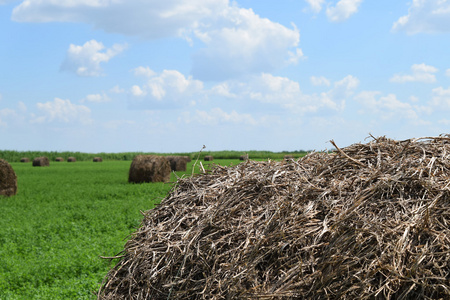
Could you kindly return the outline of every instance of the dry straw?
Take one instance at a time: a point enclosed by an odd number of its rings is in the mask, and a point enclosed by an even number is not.
[[[2,159],[0,159],[0,196],[12,196],[16,194],[17,192],[17,177],[13,169],[10,164],[6,161]]]
[[[93,162],[103,162],[102,157],[94,157],[93,160]]]
[[[33,159],[32,166],[38,166],[42,167],[45,166],[49,166],[50,164],[49,159],[47,157],[43,156],[44,157],[37,157]]]
[[[26,157],[24,157],[20,159],[20,162],[26,163],[24,162],[30,162],[30,159]]]
[[[63,162],[64,160],[64,158],[60,157],[55,158],[55,161],[58,162]]]
[[[213,161],[213,156],[208,155],[204,157],[204,161]]]
[[[165,157],[161,156],[149,155],[137,155],[133,160],[130,167],[129,172],[129,177],[128,181],[133,183],[154,182],[168,182],[170,179],[171,170],[169,161]]]
[[[76,162],[76,158],[74,157],[68,157],[67,162]]]
[[[215,166],[210,172],[180,179],[158,207],[146,213],[142,225],[127,243],[115,267],[110,270],[98,295],[99,299],[450,299],[450,136],[435,137],[395,141],[383,137],[375,138],[366,144],[356,144],[340,149],[332,142],[336,149],[334,153],[312,153],[290,163],[270,161],[264,162],[249,161],[230,167]]]
[[[166,156],[170,164],[172,172],[173,171],[186,171],[187,169],[187,156]]]
[[[244,161],[249,159],[249,155],[247,154],[243,154],[245,155],[242,155],[238,158],[243,161]]]

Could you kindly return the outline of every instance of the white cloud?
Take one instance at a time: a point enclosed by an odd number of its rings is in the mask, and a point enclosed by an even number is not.
[[[438,69],[432,66],[426,65],[424,63],[420,64],[414,64],[411,68],[412,74],[395,74],[390,80],[391,82],[400,83],[411,82],[415,82],[432,83],[436,81],[436,78],[434,74],[432,74],[438,72]]]
[[[318,13],[320,12],[325,1],[326,0],[306,0],[306,1],[310,6],[311,10],[316,13]]]
[[[322,85],[326,86],[330,86],[330,81],[326,78],[323,76],[318,77],[314,76],[311,76],[310,79],[311,83],[315,86],[322,86]]]
[[[195,29],[195,36],[205,44],[206,48],[201,49],[193,55],[193,63],[192,74],[197,78],[203,80],[224,80],[245,74],[269,72],[283,66],[297,62],[303,55],[301,49],[297,48],[300,38],[298,28],[289,29],[279,24],[258,16],[250,9],[243,9],[236,7],[229,7],[219,21],[220,26]]]
[[[447,0],[413,0],[408,10],[408,14],[399,18],[393,25],[392,29],[395,31],[404,31],[410,34],[444,32],[446,33],[450,32],[450,2]]]
[[[353,94],[359,83],[358,79],[350,75],[339,81],[334,83],[333,88],[325,92],[318,94],[305,94],[301,91],[299,83],[284,77],[274,76],[265,72],[259,76],[253,76],[248,82],[244,83],[240,81],[232,80],[228,81],[225,88],[223,85],[211,88],[211,93],[221,91],[217,96],[227,94],[237,101],[247,102],[251,101],[256,102],[255,107],[258,107],[257,102],[285,109],[292,113],[299,114],[314,113],[320,110],[325,110],[338,111],[344,107],[346,98]],[[214,97],[214,93],[210,96]]]
[[[220,80],[251,73],[269,72],[286,65],[296,63],[304,56],[299,46],[300,32],[294,27],[290,29],[280,24],[259,16],[250,9],[239,8],[235,2],[231,3],[227,0],[196,0],[148,1],[144,0],[126,1],[110,0],[84,1],[62,0],[26,0],[14,9],[12,19],[23,22],[79,22],[91,24],[96,28],[111,32],[151,39],[169,37],[177,37],[185,39],[191,43],[197,42],[203,45],[193,56],[192,74],[197,78],[203,80]],[[100,72],[98,64],[87,58],[87,67],[76,60],[75,66],[70,65],[69,69],[85,76],[98,76]],[[86,56],[91,57],[100,50],[94,46],[93,53]]]
[[[432,99],[430,102],[430,104],[439,108],[440,109],[450,109],[450,88],[446,89],[442,87],[437,87],[439,88],[434,88],[432,91]]]
[[[151,107],[157,103],[166,105],[172,103],[189,103],[203,93],[203,83],[198,80],[194,80],[191,76],[187,77],[175,70],[165,70],[159,74],[148,68],[141,67],[134,69],[136,75],[144,76],[146,80],[142,86],[136,85],[132,86],[130,93],[132,97],[131,102],[132,105],[142,106],[146,107],[147,106]]]
[[[423,122],[419,120],[418,112],[429,112],[429,110],[424,107],[414,106],[409,103],[401,101],[397,99],[396,95],[392,94],[388,94],[387,96],[380,96],[382,92],[372,91],[364,91],[355,96],[356,101],[363,105],[366,113],[375,114],[379,116],[382,120],[405,118],[418,123]]]
[[[83,105],[78,105],[74,104],[69,100],[64,100],[59,98],[55,98],[53,102],[39,103],[35,104],[40,112],[37,116],[33,115],[32,123],[44,123],[57,122],[68,123],[79,122],[85,125],[89,125],[92,121],[90,117],[91,112],[89,108]]]
[[[111,93],[120,94],[125,92],[126,91],[122,88],[121,88],[117,85],[115,86],[111,89],[110,90]]]
[[[146,95],[146,91],[145,93],[139,86],[135,85],[133,86],[132,86],[130,91],[132,95],[137,97],[144,96]]]
[[[73,72],[80,76],[99,76],[103,73],[100,64],[107,62],[112,58],[123,51],[127,47],[126,45],[114,44],[111,48],[105,49],[105,47],[102,43],[92,39],[81,46],[71,44],[69,48],[65,59],[61,66],[61,70]]]
[[[121,34],[137,36],[149,39],[180,35],[183,30],[197,27],[201,19],[209,18],[219,14],[228,7],[228,0],[192,0],[188,1],[178,0],[169,1],[145,0],[124,1],[112,0],[83,0],[79,1],[67,0],[26,0],[13,9],[12,20],[20,22],[80,22],[89,24],[98,29]]]
[[[81,102],[86,102],[102,103],[111,101],[111,100],[108,95],[107,95],[104,93],[100,94],[90,94],[85,97]]]
[[[450,68],[446,70],[445,75],[449,77],[450,77]]]
[[[191,43],[198,42],[204,45],[193,57],[192,75],[201,80],[219,80],[250,73],[269,72],[284,65],[296,63],[304,54],[298,47],[300,36],[297,28],[290,29],[280,24],[258,16],[250,9],[239,8],[235,2],[231,3],[227,0],[199,0],[147,1],[143,0],[127,1],[110,0],[84,1],[63,0],[59,1],[49,0],[26,0],[15,8],[12,15],[13,20],[23,22],[79,22],[91,24],[96,28],[111,32],[151,39],[169,37],[177,37],[185,39]],[[89,66],[84,66],[78,62],[75,67],[70,65],[69,69],[85,76],[97,76],[100,72],[98,65],[87,59]]]
[[[340,80],[334,83],[334,88],[327,92],[322,94],[322,101],[326,103],[331,107],[336,106],[333,108],[337,110],[344,109],[347,99],[352,95],[359,85],[359,81],[355,76],[349,75]]]
[[[228,123],[230,124],[257,125],[258,121],[253,118],[250,114],[240,114],[233,110],[229,113],[225,112],[220,108],[214,108],[208,111],[196,110],[194,114],[187,112],[183,113],[179,119],[181,121],[187,124],[193,123],[197,123],[203,125],[216,125]]]
[[[345,20],[349,18],[349,17],[357,12],[359,7],[362,2],[362,0],[340,0],[334,7],[332,6],[328,7],[326,11],[327,16],[330,21],[335,22],[340,22]]]
[[[156,72],[155,72],[148,67],[145,67],[141,66],[136,68],[133,70],[135,76],[142,76],[151,77],[156,75]]]
[[[11,121],[17,118],[18,115],[17,115],[16,111],[8,108],[3,108],[5,109],[0,109],[0,127],[8,127],[9,120],[10,121]]]

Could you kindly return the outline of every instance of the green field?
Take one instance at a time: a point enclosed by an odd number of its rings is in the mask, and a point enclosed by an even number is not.
[[[94,163],[90,161],[78,161],[74,163],[51,161],[50,167],[32,167],[31,163],[10,162],[18,178],[18,192],[16,196],[0,198],[0,299],[95,299],[99,285],[112,264],[109,260],[101,259],[100,256],[113,256],[122,250],[127,238],[139,226],[142,219],[141,211],[149,210],[165,197],[172,185],[162,183],[128,184],[127,179],[131,161],[105,161],[101,163]],[[213,162],[223,165],[236,164],[239,160],[217,160]],[[193,160],[188,166],[188,174],[192,173]],[[177,172],[177,176],[183,176],[184,172]],[[172,181],[176,180],[176,175],[172,174]]]

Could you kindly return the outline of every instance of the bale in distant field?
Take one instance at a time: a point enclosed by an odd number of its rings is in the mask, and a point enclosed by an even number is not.
[[[48,166],[50,165],[49,160],[47,157],[43,156],[44,157],[37,157],[33,159],[32,167],[33,166],[39,166],[41,167]]]
[[[130,167],[129,172],[129,176],[128,181],[133,183],[154,182],[166,182],[170,181],[171,168],[169,162],[166,158],[162,156],[148,155],[137,155],[133,160]]]
[[[244,161],[249,159],[249,155],[247,154],[243,155],[242,155],[238,158],[243,161]]]
[[[204,158],[204,161],[213,161],[213,156],[207,155],[209,156],[205,156]]]
[[[30,159],[26,157],[24,157],[20,159],[20,162],[26,163],[24,162],[30,162]]]
[[[186,171],[187,169],[187,161],[186,156],[166,156],[170,164],[172,172],[173,171]]]
[[[70,162],[76,162],[76,158],[74,157],[68,157],[67,161]]]
[[[93,160],[93,162],[102,162],[102,160],[103,162],[102,157],[94,157]]]
[[[60,157],[55,158],[55,161],[58,162],[63,162],[64,160],[64,158]]]
[[[292,155],[285,155],[284,158],[284,160],[290,160],[294,159],[294,156]]]
[[[384,138],[376,138],[367,144],[356,144],[341,149],[331,142],[337,150],[332,153],[310,153],[294,163],[275,161],[252,161],[228,167],[215,166],[209,171],[193,176],[180,178],[161,204],[145,213],[141,226],[131,237],[120,254],[116,266],[109,271],[99,292],[99,299],[294,299],[337,300],[368,299],[450,299],[450,192],[449,185],[450,163],[450,136],[396,141]]]
[[[10,164],[6,161],[2,159],[0,159],[0,195],[5,196],[12,196],[16,194],[17,192],[17,177],[13,169]]]
[[[183,156],[186,160],[187,162],[191,162],[191,157],[189,156]]]

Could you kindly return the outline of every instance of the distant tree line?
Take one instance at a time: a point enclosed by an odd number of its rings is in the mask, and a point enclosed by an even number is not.
[[[51,161],[53,161],[58,157],[63,157],[66,161],[68,157],[75,157],[77,161],[89,161],[96,157],[102,157],[103,160],[130,161],[137,155],[161,155],[165,156],[169,155],[184,156],[188,156],[192,159],[202,159],[207,155],[213,156],[216,159],[239,159],[240,156],[244,154],[248,154],[250,159],[281,159],[286,155],[291,155],[296,158],[306,155],[307,151],[302,150],[294,151],[286,151],[278,152],[253,150],[249,151],[211,151],[193,152],[171,153],[139,152],[131,152],[109,153],[104,152],[96,153],[73,152],[67,151],[24,151],[4,150],[0,150],[0,158],[7,160],[9,162],[19,162],[21,158],[26,157],[31,160],[36,157],[45,156]]]

